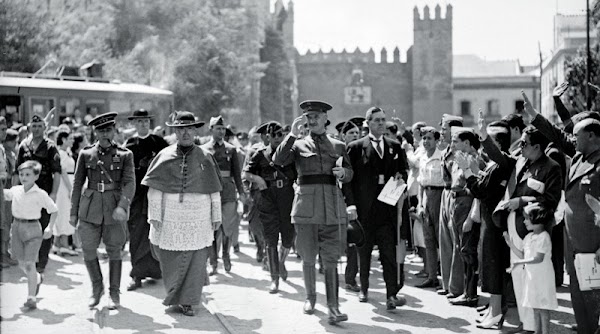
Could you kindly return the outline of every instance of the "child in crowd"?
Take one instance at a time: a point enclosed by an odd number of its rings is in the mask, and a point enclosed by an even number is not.
[[[49,238],[56,218],[54,213],[58,211],[58,208],[46,192],[38,187],[35,182],[39,177],[42,167],[38,161],[29,160],[18,166],[18,173],[21,184],[4,190],[4,198],[12,201],[13,222],[11,235],[12,253],[18,261],[19,265],[26,275],[28,283],[28,297],[24,307],[34,310],[37,306],[36,296],[43,281],[43,275],[37,273],[35,265],[38,259],[38,254],[43,238]],[[52,214],[48,228],[42,233],[40,221],[42,209],[46,209],[47,213]]]
[[[538,203],[533,203],[524,207],[524,224],[530,232],[524,239],[523,245],[523,252],[516,248],[510,239],[507,232],[503,232],[507,244],[522,260],[514,261],[513,267],[523,265],[526,273],[526,279],[523,296],[517,296],[517,301],[521,303],[525,307],[533,308],[535,321],[536,333],[550,333],[549,328],[550,319],[549,316],[549,310],[555,310],[558,306],[554,280],[549,278],[554,278],[554,271],[551,259],[552,249],[551,238],[549,234],[545,229],[552,220],[553,213],[545,209]]]

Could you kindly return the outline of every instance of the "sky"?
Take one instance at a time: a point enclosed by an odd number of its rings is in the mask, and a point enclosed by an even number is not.
[[[423,6],[429,5],[432,18],[436,4],[440,4],[444,18],[447,3],[453,5],[453,54],[474,54],[489,60],[519,59],[522,65],[533,65],[539,62],[538,41],[544,56],[549,55],[553,47],[553,21],[555,13],[568,14],[585,14],[586,0],[441,0],[437,1],[425,0],[294,0],[295,23],[294,28],[294,44],[302,55],[309,49],[314,52],[321,48],[325,51],[333,49],[338,52],[345,48],[351,52],[358,46],[363,52],[373,48],[378,61],[380,48],[387,47],[390,58],[393,48],[399,47],[403,62],[406,57],[406,51],[413,43],[413,9],[416,5],[423,16]]]

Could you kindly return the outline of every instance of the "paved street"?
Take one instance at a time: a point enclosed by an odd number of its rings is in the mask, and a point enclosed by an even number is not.
[[[248,242],[247,226],[244,222],[241,234],[241,252],[233,256],[233,268],[231,273],[225,273],[220,262],[219,275],[211,278],[211,285],[205,288],[205,298],[195,317],[187,317],[167,309],[162,304],[164,289],[160,279],[153,284],[145,283],[143,288],[133,292],[125,292],[130,266],[128,260],[124,262],[121,300],[122,308],[111,312],[106,308],[107,296],[103,297],[102,308],[89,310],[86,305],[90,290],[90,285],[81,256],[65,258],[53,255],[46,271],[46,278],[39,295],[38,310],[25,312],[20,308],[26,298],[26,287],[19,270],[15,267],[3,270],[2,274],[0,315],[2,333],[249,333],[481,333],[499,332],[477,329],[474,322],[476,311],[471,308],[450,306],[445,297],[439,296],[431,289],[419,289],[412,287],[422,280],[413,276],[423,267],[421,263],[407,264],[407,285],[401,291],[409,303],[393,312],[385,311],[385,289],[375,251],[371,280],[370,299],[368,303],[358,303],[357,294],[340,289],[341,310],[348,314],[350,320],[339,326],[328,325],[323,276],[318,276],[317,312],[313,315],[303,315],[302,310],[304,295],[300,260],[293,254],[288,259],[289,281],[280,283],[280,294],[268,294],[269,276],[256,262],[254,245]],[[564,325],[574,322],[568,289],[563,287],[558,290],[559,309],[552,313],[551,333],[573,333]],[[516,308],[510,308],[503,332],[515,327],[517,322]],[[108,266],[104,259],[102,264],[106,286]]]

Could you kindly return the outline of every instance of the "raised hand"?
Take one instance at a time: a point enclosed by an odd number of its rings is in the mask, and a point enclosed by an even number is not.
[[[487,139],[488,135],[487,130],[487,125],[483,114],[483,110],[480,108],[478,112],[477,128],[475,129],[478,133],[479,137],[483,140]]]
[[[463,171],[470,170],[470,162],[468,158],[464,153],[460,152],[455,152],[454,160],[457,164],[459,168],[461,168]]]
[[[535,110],[528,97],[522,89],[521,93],[524,100],[524,107],[525,111],[530,117],[532,119],[537,116],[537,111]]]
[[[44,123],[45,121],[46,126],[48,126],[55,116],[56,107],[53,107],[47,114],[44,118]]]
[[[302,128],[303,127],[305,122],[304,119],[304,115],[300,116],[295,119],[294,120],[291,127],[291,134],[297,137],[301,134]]]
[[[553,96],[555,97],[559,97],[562,96],[569,86],[568,82],[564,82],[558,86],[554,88],[553,92]]]

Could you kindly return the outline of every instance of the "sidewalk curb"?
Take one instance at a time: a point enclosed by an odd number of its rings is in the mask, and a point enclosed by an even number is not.
[[[233,328],[233,327],[225,317],[223,316],[218,307],[214,301],[208,301],[204,295],[203,294],[201,300],[204,307],[213,315],[217,318],[220,323],[227,331],[227,333],[232,334],[237,334],[237,333]]]

